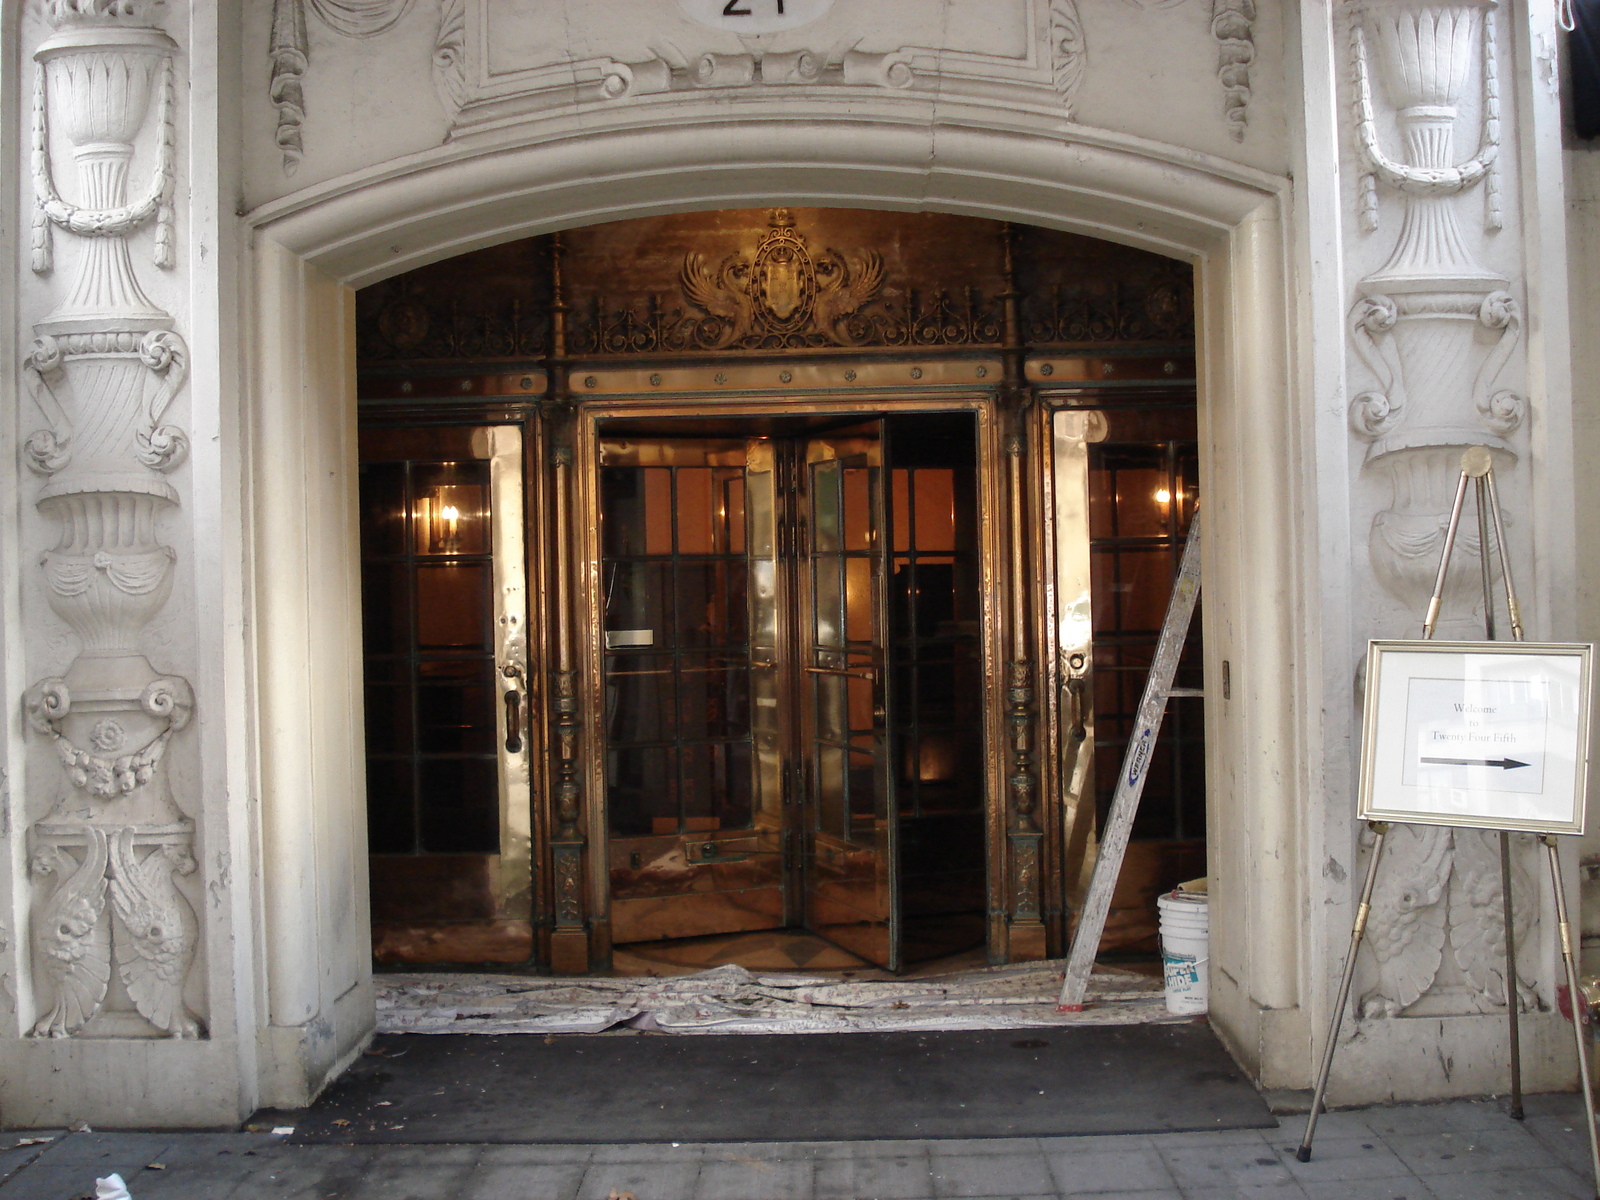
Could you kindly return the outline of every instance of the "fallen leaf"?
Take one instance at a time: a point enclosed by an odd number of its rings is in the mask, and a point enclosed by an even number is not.
[[[333,1126],[346,1127],[352,1123],[349,1119],[337,1118],[332,1121]]]
[[[149,1170],[162,1171],[166,1169],[165,1164],[159,1163],[150,1163],[146,1165],[145,1169]]]

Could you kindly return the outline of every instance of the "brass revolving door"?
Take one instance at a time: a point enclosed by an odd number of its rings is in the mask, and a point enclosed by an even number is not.
[[[620,420],[600,423],[597,499],[606,817],[612,937],[618,943],[802,926],[885,968],[983,941],[985,764],[976,421],[971,412],[767,420],[745,437],[683,435]]]

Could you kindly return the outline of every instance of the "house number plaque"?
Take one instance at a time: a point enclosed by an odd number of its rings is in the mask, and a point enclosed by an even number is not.
[[[742,34],[766,34],[801,27],[823,17],[833,7],[833,0],[678,0],[680,8],[694,21],[714,29]]]

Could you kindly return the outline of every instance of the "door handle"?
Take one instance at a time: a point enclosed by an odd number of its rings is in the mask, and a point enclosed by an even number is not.
[[[520,685],[526,687],[521,668],[515,664],[507,664],[502,669],[502,674],[511,684],[504,694],[506,730],[505,749],[508,753],[520,753],[523,748],[522,725],[522,697]]]
[[[1069,674],[1065,685],[1068,693],[1070,734],[1075,741],[1082,741],[1086,739],[1085,699],[1086,685],[1085,670],[1087,659],[1083,653],[1072,653],[1068,659]]]
[[[521,694],[514,688],[506,691],[504,695],[507,733],[505,744],[506,751],[512,753],[520,753],[522,749],[521,722]]]
[[[878,678],[877,668],[847,669],[809,666],[805,668],[806,673],[832,676],[863,679],[876,683]]]

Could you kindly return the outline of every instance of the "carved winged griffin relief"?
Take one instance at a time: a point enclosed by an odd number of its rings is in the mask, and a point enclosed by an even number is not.
[[[1373,898],[1367,945],[1372,952],[1359,1008],[1364,1017],[1398,1017],[1436,986],[1447,949],[1467,988],[1490,1007],[1507,1003],[1505,944],[1498,834],[1483,830],[1397,825],[1390,831],[1384,865]],[[1519,853],[1512,853],[1515,933],[1519,947],[1528,943],[1536,916],[1533,879]],[[1536,995],[1528,980],[1518,977],[1515,990],[1521,1010],[1536,1008]]]
[[[134,1009],[159,1031],[176,1038],[203,1037],[203,1028],[184,1003],[184,987],[198,941],[198,922],[190,905],[177,889],[173,876],[194,873],[197,865],[184,842],[141,836],[136,828],[86,825],[80,834],[84,854],[80,862],[64,845],[41,839],[32,859],[33,875],[56,877],[54,889],[35,912],[38,959],[53,991],[54,1003],[33,1028],[34,1037],[72,1037],[97,1016],[106,1002],[113,962]]]
[[[102,918],[106,895],[107,838],[104,830],[90,826],[85,833],[86,855],[80,864],[58,846],[42,846],[31,861],[34,876],[55,875],[58,882],[48,901],[35,911],[35,941],[39,951],[38,962],[55,989],[54,1005],[39,1021],[33,1031],[36,1036],[65,1037],[77,1032],[100,1010],[110,980],[110,933]]]
[[[679,281],[688,303],[705,313],[697,341],[711,349],[789,348],[832,344],[846,346],[863,344],[873,331],[868,323],[854,319],[879,292],[883,281],[882,257],[874,250],[842,252],[830,249],[814,257],[788,209],[774,209],[769,219],[771,228],[762,238],[753,256],[729,255],[714,269],[699,252],[687,253]]]

